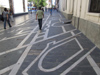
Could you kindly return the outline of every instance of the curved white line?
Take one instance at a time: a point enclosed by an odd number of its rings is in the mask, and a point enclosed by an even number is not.
[[[46,72],[50,72],[54,71],[58,69],[71,60],[83,51],[83,48],[80,44],[76,38],[75,38],[76,41],[81,49],[80,51],[79,51],[69,58],[61,63],[57,66],[53,68],[49,69],[46,69],[42,67],[42,63],[44,59],[50,51],[51,51],[58,47],[71,41],[74,40],[74,39],[72,39],[68,41],[58,45],[59,46],[56,46],[50,49],[45,53],[44,54],[40,59],[38,65],[39,69],[42,71]]]
[[[39,56],[38,55],[34,61],[32,61],[32,63],[21,73],[24,75],[28,75],[27,72],[31,67],[40,57],[44,52],[45,54],[45,52],[49,47],[49,46],[52,42],[54,45],[55,41],[48,43],[45,49],[41,52]]]
[[[28,75],[27,72],[31,67],[33,65],[37,62],[35,61],[39,59],[39,57],[44,53],[42,52],[46,52],[43,50],[40,54],[40,55],[36,57],[36,59],[32,61],[30,65],[23,71],[23,75]],[[63,41],[71,38],[75,36],[70,36],[72,37],[69,37],[63,40],[56,42],[59,43]],[[56,37],[64,34],[60,34],[46,39],[45,40]],[[44,41],[43,39],[42,41],[41,41],[34,43],[34,44]],[[80,33],[82,32],[75,34],[77,35],[82,34]],[[55,44],[55,41],[52,43]],[[74,31],[73,29],[72,31]],[[71,31],[70,30],[70,32],[71,32]],[[32,44],[33,46],[33,43]]]

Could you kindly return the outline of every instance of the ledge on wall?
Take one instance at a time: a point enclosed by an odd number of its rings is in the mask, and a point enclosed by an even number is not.
[[[74,14],[68,14],[65,12],[61,11],[61,13],[67,18],[65,19],[71,20],[72,19],[72,15]]]
[[[22,13],[14,14],[14,18],[15,17],[23,15],[28,14],[28,12],[24,12],[26,13]]]

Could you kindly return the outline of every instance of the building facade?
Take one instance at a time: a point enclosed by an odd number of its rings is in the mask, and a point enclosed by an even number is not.
[[[0,0],[0,16],[2,13],[4,8],[11,9],[13,11],[14,15],[14,16],[18,16],[19,15],[28,13],[28,0]]]
[[[78,29],[83,33],[85,33],[83,34],[87,36],[85,37],[88,37],[96,46],[100,48],[100,34],[99,36],[100,32],[100,0],[59,0],[59,11],[68,19],[72,20],[72,25],[76,27]]]
[[[47,5],[46,7],[49,8],[53,7],[52,6],[51,1],[52,3],[52,0],[48,0],[46,1]]]

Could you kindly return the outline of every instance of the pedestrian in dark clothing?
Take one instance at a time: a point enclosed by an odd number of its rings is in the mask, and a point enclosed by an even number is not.
[[[13,22],[14,22],[13,13],[11,9],[9,11],[10,16],[10,20]]]
[[[36,21],[38,17],[39,28],[41,31],[42,27],[42,19],[44,18],[44,14],[42,10],[41,11],[41,7],[39,7],[39,9],[36,13]]]
[[[3,14],[4,22],[4,29],[6,29],[6,21],[8,23],[9,27],[12,27],[10,23],[9,17],[8,13],[9,13],[7,9],[8,8],[4,8]]]
[[[44,11],[44,9],[42,8],[43,13]]]
[[[52,8],[50,8],[50,15],[52,15]]]

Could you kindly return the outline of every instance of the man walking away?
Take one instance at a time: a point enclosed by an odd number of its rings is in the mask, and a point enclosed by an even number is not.
[[[36,13],[36,21],[38,17],[39,28],[41,31],[42,27],[42,18],[44,18],[44,14],[42,10],[41,11],[41,7],[39,7],[39,9]]]
[[[7,8],[4,8],[3,14],[4,22],[4,29],[6,29],[6,21],[8,23],[9,27],[12,27],[9,20],[9,17]]]
[[[50,8],[50,15],[52,15],[52,8]]]

